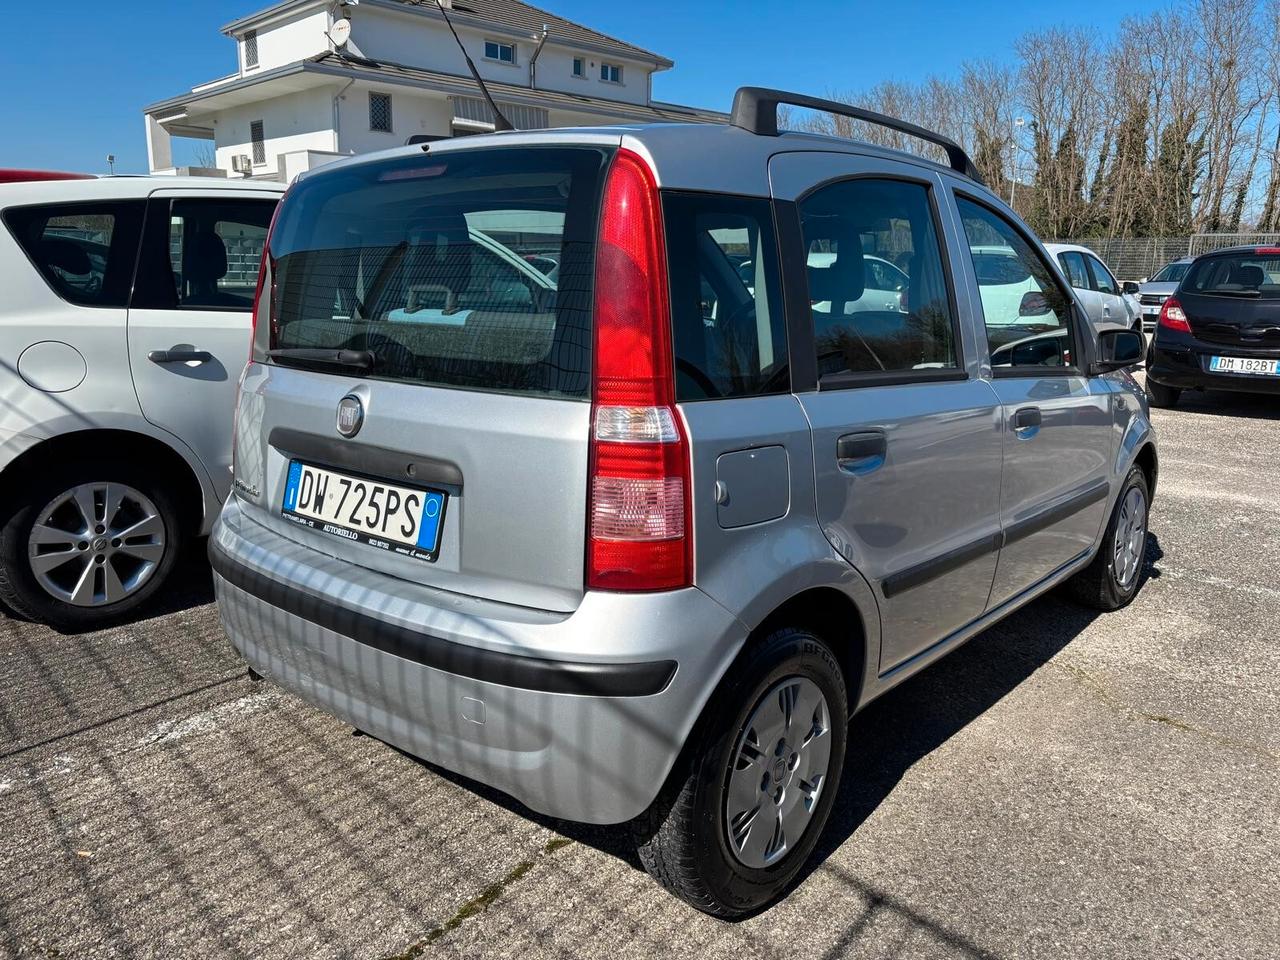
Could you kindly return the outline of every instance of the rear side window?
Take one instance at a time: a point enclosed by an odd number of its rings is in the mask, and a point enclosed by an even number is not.
[[[324,172],[296,183],[283,207],[271,241],[275,294],[271,308],[273,347],[280,350],[359,350],[374,354],[370,378],[502,392],[581,398],[589,396],[593,253],[604,152],[588,148],[503,148],[407,157]]]
[[[818,190],[799,203],[819,376],[853,373],[954,370],[960,366],[958,343],[936,224],[927,187],[921,184],[894,180],[858,179],[836,183]]]
[[[789,388],[786,336],[778,279],[778,266],[770,204],[766,200],[680,193],[664,195],[664,211],[669,262],[677,400],[686,401],[786,392]]]
[[[253,305],[261,256],[275,205],[275,201],[228,198],[156,199],[151,202],[144,231],[143,250],[131,305],[136,308],[171,309],[183,308],[225,311],[250,311]]]
[[[1249,252],[1201,258],[1192,264],[1180,290],[1187,293],[1245,299],[1280,300],[1280,253],[1267,253]]]
[[[127,305],[137,252],[141,218],[145,200],[102,203],[68,204],[11,208],[4,213],[5,222],[15,238],[49,285],[62,299],[85,306],[122,307]]]

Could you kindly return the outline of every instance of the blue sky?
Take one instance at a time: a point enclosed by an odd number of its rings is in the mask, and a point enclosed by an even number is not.
[[[814,93],[867,87],[883,79],[915,81],[931,73],[949,74],[968,57],[1011,58],[1013,40],[1024,32],[1060,23],[1091,26],[1110,36],[1124,15],[1164,7],[1153,0],[1076,0],[1072,4],[1006,3],[930,3],[914,0],[782,3],[741,0],[732,3],[664,2],[602,4],[597,0],[544,0],[554,12],[669,57],[677,66],[655,77],[654,94],[657,99],[727,110],[735,87],[750,83]],[[235,49],[218,30],[223,24],[269,4],[264,0],[138,0],[117,4],[94,0],[58,0],[13,8],[0,61],[5,96],[0,98],[0,167],[25,166],[106,172],[105,155],[115,153],[117,172],[145,172],[146,159],[141,107],[235,70]],[[178,163],[191,160],[175,140]]]

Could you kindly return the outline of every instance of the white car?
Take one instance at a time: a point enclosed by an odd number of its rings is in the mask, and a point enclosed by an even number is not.
[[[259,263],[271,217],[284,188],[280,185],[206,178],[148,177],[93,178],[25,171],[0,171],[0,273],[6,284],[0,307],[0,390],[6,400],[0,414],[0,598],[13,612],[69,629],[91,628],[123,615],[160,590],[186,540],[207,534],[230,487],[232,413],[239,374],[248,358]]]
[[[1045,248],[1057,261],[1097,331],[1109,329],[1131,329],[1142,333],[1142,308],[1136,296],[1139,286],[1135,283],[1120,284],[1098,255],[1086,247],[1072,244],[1046,243]]]

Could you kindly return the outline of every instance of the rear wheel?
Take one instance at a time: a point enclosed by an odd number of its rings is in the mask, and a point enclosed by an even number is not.
[[[674,894],[704,912],[727,918],[748,914],[767,906],[786,891],[812,852],[830,812],[840,780],[847,737],[848,706],[843,674],[830,648],[811,632],[783,627],[759,644],[716,694],[693,741],[690,757],[655,804],[635,824],[638,853],[648,872]]]
[[[0,526],[0,597],[18,614],[66,629],[87,629],[107,624],[139,606],[160,589],[171,570],[183,540],[177,507],[163,481],[128,464],[104,462],[42,470],[41,480],[19,490]]]
[[[1146,391],[1151,405],[1158,408],[1173,408],[1177,403],[1181,393],[1181,389],[1166,386],[1155,381],[1148,375],[1146,382]]]
[[[1150,496],[1146,475],[1140,467],[1134,466],[1129,473],[1115,505],[1099,551],[1089,566],[1069,580],[1067,586],[1074,599],[1087,606],[1104,611],[1112,611],[1127,605],[1136,594],[1142,578],[1142,569],[1145,562]]]

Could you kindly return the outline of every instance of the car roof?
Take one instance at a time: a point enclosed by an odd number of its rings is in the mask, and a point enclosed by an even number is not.
[[[575,127],[494,133],[416,144],[337,160],[299,176],[303,180],[359,165],[427,153],[433,155],[503,146],[556,146],[594,145],[633,150],[648,159],[660,187],[769,197],[768,161],[774,155],[791,152],[825,152],[849,154],[911,164],[965,181],[973,190],[1004,206],[988,188],[945,165],[913,153],[887,148],[862,141],[786,130],[777,136],[759,135],[728,124],[657,123],[592,127]]]
[[[155,176],[123,176],[0,183],[0,206],[48,202],[66,202],[144,198],[159,190],[189,190],[212,194],[224,191],[263,193],[264,198],[281,195],[285,188],[283,184],[272,182],[201,177],[159,175]]]
[[[1078,252],[1090,254],[1096,258],[1101,259],[1100,255],[1092,249],[1086,246],[1077,244],[1058,242],[1045,242],[1044,246],[1046,250],[1052,253],[1071,252]]]

